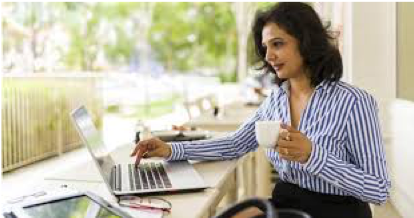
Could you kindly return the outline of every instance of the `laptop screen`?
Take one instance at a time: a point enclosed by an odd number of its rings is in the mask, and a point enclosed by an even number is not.
[[[71,116],[77,128],[78,132],[82,138],[88,149],[93,157],[93,159],[97,162],[101,172],[107,184],[111,184],[110,183],[111,170],[114,165],[114,160],[110,157],[109,152],[104,144],[101,136],[95,126],[91,117],[85,107],[82,106],[72,112]]]

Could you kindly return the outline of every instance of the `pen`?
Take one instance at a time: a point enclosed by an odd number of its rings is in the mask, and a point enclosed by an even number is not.
[[[135,209],[146,209],[157,210],[161,210],[166,212],[170,212],[170,208],[166,208],[154,207],[142,205],[130,203],[126,204],[124,203],[120,203],[121,206],[127,207]]]

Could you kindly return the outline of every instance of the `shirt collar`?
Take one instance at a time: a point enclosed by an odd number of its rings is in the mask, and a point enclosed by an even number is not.
[[[325,91],[329,94],[334,86],[336,82],[333,82],[328,80],[324,80],[314,88],[316,89],[314,90],[321,90]]]
[[[280,86],[280,90],[285,93],[289,93],[290,89],[290,84],[288,80],[284,81]]]
[[[325,91],[329,94],[334,86],[335,82],[332,82],[328,80],[323,80],[322,82],[315,87],[315,91],[319,90],[324,91]],[[286,80],[281,84],[279,88],[283,93],[288,94],[290,91],[290,84],[288,80]]]

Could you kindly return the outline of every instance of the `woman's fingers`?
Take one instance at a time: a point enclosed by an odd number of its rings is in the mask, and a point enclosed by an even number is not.
[[[277,145],[279,156],[284,159],[295,161],[297,161],[301,163],[305,163],[308,159],[312,150],[312,142],[303,134],[301,132],[290,126],[285,124],[281,124],[281,128]]]
[[[152,150],[155,149],[155,144],[153,138],[150,139],[141,141],[136,145],[136,146],[133,153],[132,152],[132,156],[136,155],[136,159],[135,164],[138,165],[139,165],[140,161],[143,157],[145,158],[147,157],[147,153]]]
[[[161,156],[161,154],[159,150],[160,149],[153,149],[155,150],[148,151],[144,156],[144,158],[159,157]]]
[[[290,135],[288,131],[285,129],[281,129],[280,133],[279,134],[279,139],[283,139],[286,140],[286,138],[289,134]]]
[[[293,155],[289,155],[281,154],[280,152],[279,156],[280,158],[291,161],[296,161],[300,159],[300,157],[298,156]]]
[[[135,156],[138,151],[140,146],[139,147],[139,142],[138,142],[135,147],[133,151],[130,155],[131,157]]]
[[[281,127],[283,129],[285,129],[290,132],[295,133],[299,133],[301,132],[293,127],[286,124],[283,124],[282,122]]]
[[[138,151],[136,152],[136,156],[135,165],[138,166],[140,162],[140,161],[145,153],[146,153],[148,149],[146,141],[140,141],[142,142],[138,143],[137,148],[138,146]]]
[[[166,143],[159,139],[155,137],[152,138],[147,140],[140,141],[135,148],[132,154],[130,155],[136,155],[135,165],[139,165],[140,162],[142,158],[159,157],[166,157],[170,156],[171,152],[171,149]]]
[[[290,136],[291,138],[291,140],[279,139],[277,143],[278,147],[294,149],[296,150],[301,148],[298,145],[297,141],[294,141],[292,136]]]
[[[303,134],[300,132],[298,132],[294,131],[296,132],[289,131],[286,129],[281,129],[280,133],[279,134],[279,140],[291,141],[295,141],[301,137],[302,137]]]
[[[280,154],[291,156],[296,156],[301,154],[300,150],[299,150],[292,148],[283,147],[279,147],[275,150]]]

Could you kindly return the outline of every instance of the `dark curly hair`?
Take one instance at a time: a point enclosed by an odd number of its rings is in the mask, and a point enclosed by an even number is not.
[[[262,31],[265,25],[269,23],[275,23],[290,35],[298,40],[298,46],[300,54],[303,58],[304,66],[308,69],[311,86],[315,87],[324,80],[333,81],[339,81],[343,73],[342,57],[337,47],[334,43],[335,37],[331,35],[328,30],[329,26],[324,27],[319,17],[313,8],[308,4],[297,2],[281,2],[266,10],[257,12],[255,18],[252,28],[252,32],[255,46],[255,51],[259,65],[258,70],[263,70],[267,73],[274,73],[276,76],[276,82],[279,86],[285,79],[278,78],[273,68],[265,59],[266,55],[266,50],[262,45]]]

